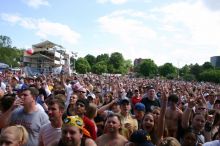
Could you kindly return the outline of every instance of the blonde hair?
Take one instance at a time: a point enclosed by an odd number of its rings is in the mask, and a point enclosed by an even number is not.
[[[181,146],[181,145],[177,139],[173,137],[167,137],[162,140],[161,141],[158,146]]]
[[[14,126],[10,126],[2,130],[1,135],[2,136],[3,134],[8,132],[13,134],[15,137],[20,143],[22,145],[26,144],[28,140],[28,133],[24,126],[20,125],[16,125]]]

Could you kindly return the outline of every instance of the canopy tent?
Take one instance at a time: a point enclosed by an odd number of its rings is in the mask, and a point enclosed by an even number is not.
[[[57,46],[61,48],[64,48],[62,46],[54,43],[47,40],[45,41],[37,44],[31,45],[35,48],[53,48],[51,47]]]
[[[0,69],[10,68],[8,67],[10,66],[4,63],[0,63]]]

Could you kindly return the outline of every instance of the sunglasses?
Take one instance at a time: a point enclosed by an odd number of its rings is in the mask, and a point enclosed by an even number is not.
[[[202,107],[200,108],[197,109],[199,110],[206,110],[206,108]]]
[[[79,93],[85,93],[87,92],[81,91],[76,91]]]

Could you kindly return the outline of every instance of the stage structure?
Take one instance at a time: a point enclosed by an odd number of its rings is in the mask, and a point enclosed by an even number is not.
[[[26,75],[30,76],[34,76],[42,74],[48,75],[46,74],[60,74],[61,72],[69,74],[71,73],[70,64],[70,58],[71,56],[66,50],[63,46],[56,44],[47,40],[40,43],[32,45],[32,48],[25,51],[24,50],[24,54],[23,61],[24,69],[23,69]]]

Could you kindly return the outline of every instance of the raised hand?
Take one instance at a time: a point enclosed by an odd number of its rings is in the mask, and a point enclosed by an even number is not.
[[[188,99],[188,106],[189,108],[193,108],[196,104],[196,99],[192,98]]]
[[[167,85],[164,85],[162,88],[162,100],[163,102],[167,102],[168,100],[169,95],[169,91],[167,87]]]

